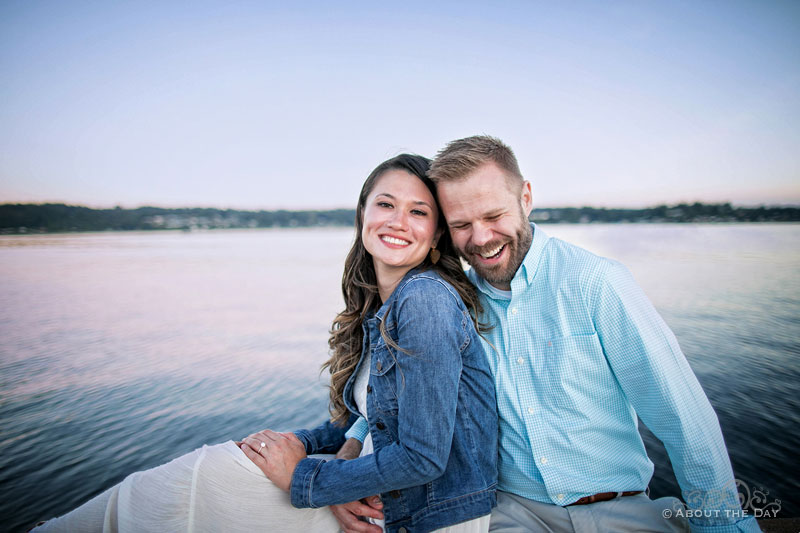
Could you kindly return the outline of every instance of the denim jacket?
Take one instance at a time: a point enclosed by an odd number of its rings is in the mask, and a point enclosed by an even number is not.
[[[375,453],[351,460],[302,459],[295,469],[290,488],[292,504],[296,507],[317,507],[343,503],[378,494],[384,503],[385,531],[429,531],[489,514],[495,502],[498,427],[493,379],[481,343],[465,306],[455,290],[434,271],[411,270],[380,309],[365,321],[362,357],[344,389],[344,401],[353,415],[343,428],[327,422],[315,429],[295,432],[309,453],[335,453],[344,441],[344,433],[358,416],[353,396],[353,384],[367,349],[371,354],[367,401],[369,426]],[[403,350],[397,350],[388,345],[379,332],[382,321],[389,337]]]

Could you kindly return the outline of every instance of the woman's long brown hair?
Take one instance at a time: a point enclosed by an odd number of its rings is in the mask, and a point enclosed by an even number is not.
[[[344,387],[360,360],[363,337],[362,323],[370,312],[376,311],[381,305],[372,257],[365,248],[361,239],[364,208],[368,197],[380,177],[389,170],[404,170],[421,179],[437,200],[435,186],[427,176],[430,160],[419,155],[401,154],[380,164],[366,179],[359,196],[355,219],[355,240],[346,258],[342,283],[345,308],[334,320],[330,332],[329,345],[332,355],[322,368],[328,368],[331,374],[329,409],[334,423],[345,424],[350,414],[344,403],[343,396]],[[420,266],[423,270],[434,269],[455,288],[469,310],[476,327],[482,326],[476,321],[482,310],[477,296],[477,292],[464,273],[461,263],[446,229],[444,217],[439,208],[438,227],[444,230],[437,244],[441,257],[435,266],[428,255]]]

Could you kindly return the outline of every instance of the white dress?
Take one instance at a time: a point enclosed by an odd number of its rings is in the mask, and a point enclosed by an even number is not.
[[[276,487],[244,453],[231,440],[221,444],[203,447],[158,467],[129,475],[123,481],[66,515],[48,521],[34,532],[101,532],[106,533],[159,532],[257,532],[261,531],[332,532],[339,531],[338,523],[328,508],[310,509],[297,509],[291,505],[288,493]]]
[[[129,475],[122,481],[66,515],[48,521],[33,532],[70,532],[134,533],[192,532],[196,533],[273,531],[292,532],[339,532],[339,524],[327,507],[316,509],[292,507],[288,493],[276,487],[232,440],[221,444],[203,447],[158,467]],[[477,533],[489,531],[489,515],[439,530],[438,533]],[[366,390],[369,364],[367,359],[355,381],[356,402],[362,415],[366,415]],[[365,455],[373,451],[371,437],[367,435],[361,454]]]

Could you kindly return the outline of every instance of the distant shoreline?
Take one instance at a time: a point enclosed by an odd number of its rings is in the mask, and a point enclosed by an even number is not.
[[[0,234],[25,234],[109,231],[232,229],[312,227],[352,227],[355,214],[355,209],[253,211],[207,208],[162,208],[154,207],[99,209],[61,204],[0,204]],[[591,223],[741,223],[764,222],[800,222],[800,207],[788,206],[735,207],[730,204],[709,204],[693,203],[635,209],[580,207],[546,208],[534,209],[531,219],[536,222],[582,224]]]

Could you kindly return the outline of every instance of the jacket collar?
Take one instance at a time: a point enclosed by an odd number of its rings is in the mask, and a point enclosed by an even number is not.
[[[398,283],[394,290],[386,301],[382,304],[378,310],[373,313],[369,313],[366,318],[365,322],[381,322],[394,301],[396,300],[401,288],[414,276],[423,271],[419,267],[415,267],[408,271]]]

